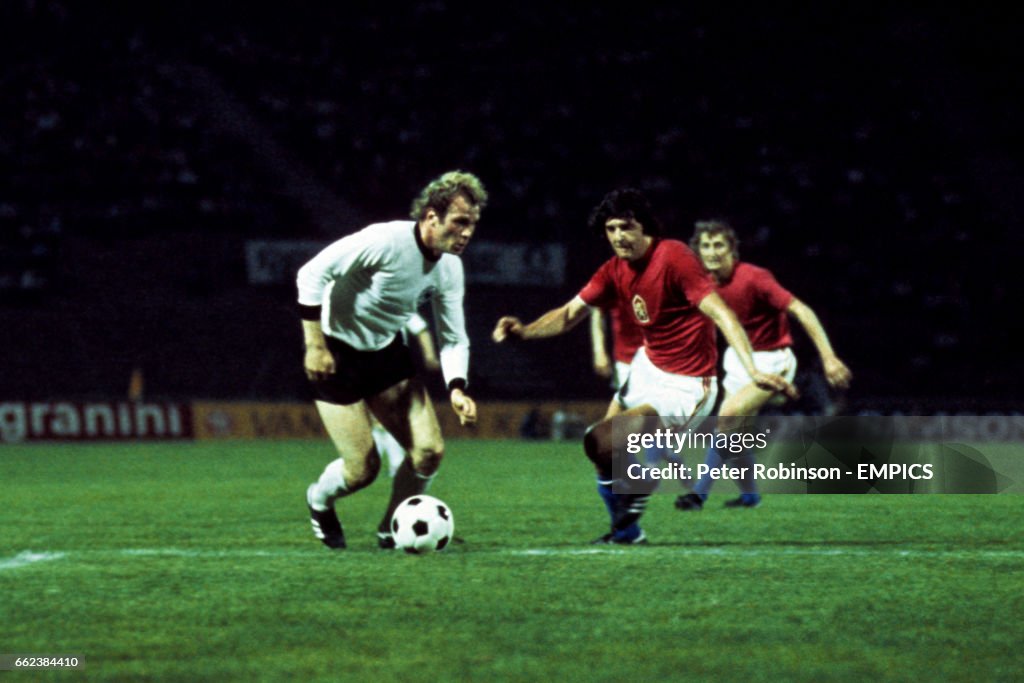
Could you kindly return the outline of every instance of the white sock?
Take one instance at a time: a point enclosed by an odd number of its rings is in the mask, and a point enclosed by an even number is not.
[[[320,477],[309,489],[309,504],[313,509],[321,512],[330,509],[336,500],[346,494],[348,490],[344,477],[344,462],[342,458],[338,458],[327,465]]]
[[[393,478],[406,456],[406,452],[401,446],[393,435],[381,426],[375,425],[372,431],[372,436],[381,459],[387,462],[389,475]]]

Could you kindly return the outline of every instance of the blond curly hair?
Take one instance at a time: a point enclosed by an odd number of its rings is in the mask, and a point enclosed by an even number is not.
[[[456,196],[461,195],[472,205],[482,210],[486,204],[488,195],[480,179],[471,173],[457,170],[447,172],[431,181],[420,193],[412,203],[410,214],[412,219],[418,221],[424,218],[428,209],[432,209],[443,219],[450,204]]]

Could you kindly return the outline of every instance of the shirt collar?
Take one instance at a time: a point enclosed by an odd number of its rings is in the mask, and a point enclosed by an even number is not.
[[[424,243],[419,228],[419,222],[414,222],[413,231],[417,246],[424,257],[429,261],[436,262],[440,260],[441,255],[435,255],[433,251]]]
[[[660,237],[654,236],[647,250],[641,258],[632,262],[628,262],[628,265],[635,270],[643,270],[647,266],[656,247],[660,241]]]

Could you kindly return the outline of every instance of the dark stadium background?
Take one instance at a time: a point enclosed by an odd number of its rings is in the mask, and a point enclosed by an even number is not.
[[[536,315],[573,295],[608,251],[585,227],[586,214],[607,190],[627,183],[647,190],[671,234],[687,239],[695,219],[712,215],[730,217],[743,236],[742,257],[767,267],[817,311],[856,378],[843,410],[978,411],[1019,410],[1021,201],[1021,11],[854,9],[691,9],[669,2],[591,7],[526,1],[495,9],[486,3],[101,3],[18,0],[2,3],[0,106],[0,400],[108,399],[125,396],[133,368],[143,370],[147,398],[297,399],[306,398],[292,286],[248,284],[243,245],[252,239],[331,240],[373,220],[402,218],[417,189],[439,172],[458,167],[479,173],[492,194],[477,240],[563,244],[569,254],[564,284],[470,285],[467,301],[476,398],[607,398],[609,389],[589,371],[587,333],[499,352],[488,337],[499,314]],[[798,350],[806,372],[817,366],[803,338]]]

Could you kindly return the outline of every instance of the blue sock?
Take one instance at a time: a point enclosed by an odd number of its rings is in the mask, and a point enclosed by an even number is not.
[[[744,470],[744,475],[738,483],[741,492],[744,496],[749,495],[757,496],[759,500],[756,480],[753,474],[755,460],[751,452],[748,450],[736,458],[732,459],[729,463],[731,467],[739,468]]]
[[[597,483],[597,490],[605,505],[612,523],[614,522],[616,516],[617,504],[617,498],[612,489],[612,481],[603,479],[598,476]]]
[[[635,522],[630,525],[622,529],[613,532],[613,538],[620,541],[624,540],[627,541],[632,541],[639,537],[641,533],[641,530],[638,522]]]
[[[614,525],[620,505],[622,504],[623,494],[617,494],[612,491],[613,482],[610,480],[604,480],[598,477],[597,484],[597,490],[605,505],[610,518],[610,526]],[[639,523],[635,522],[624,528],[614,531],[615,538],[619,539],[632,540],[638,537],[641,533]]]
[[[706,500],[714,481],[708,474],[704,474],[698,481],[693,488],[693,492],[700,496],[702,500]],[[716,470],[722,466],[724,461],[714,446],[708,449],[706,460],[706,464],[710,471]]]

